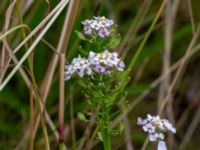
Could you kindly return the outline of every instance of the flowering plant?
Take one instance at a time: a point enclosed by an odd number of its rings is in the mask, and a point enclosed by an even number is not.
[[[98,133],[99,139],[103,140],[104,148],[106,150],[111,150],[111,146],[110,135],[112,132],[110,120],[110,110],[112,106],[113,102],[112,103],[111,98],[115,91],[115,85],[117,80],[121,76],[116,76],[119,72],[123,72],[125,68],[125,64],[118,55],[117,52],[112,52],[113,48],[114,48],[119,44],[120,40],[120,35],[116,33],[114,22],[104,17],[93,17],[93,20],[86,20],[82,21],[83,27],[83,33],[76,31],[76,32],[80,39],[89,42],[93,50],[81,48],[80,52],[84,57],[80,55],[72,60],[71,64],[65,65],[65,80],[69,80],[72,78],[78,78],[79,83],[84,89],[87,100],[91,106],[92,110],[92,114],[96,116],[96,124],[100,129]],[[84,114],[79,113],[79,119],[85,120]],[[114,82],[112,82],[114,77]]]
[[[137,123],[138,125],[142,126],[143,130],[149,134],[149,141],[153,142],[154,141],[158,141],[158,150],[163,150],[167,149],[164,141],[165,137],[164,133],[168,131],[173,132],[171,133],[176,133],[176,128],[174,128],[172,124],[166,119],[162,119],[158,116],[152,116],[149,114],[148,114],[146,119],[138,118]]]

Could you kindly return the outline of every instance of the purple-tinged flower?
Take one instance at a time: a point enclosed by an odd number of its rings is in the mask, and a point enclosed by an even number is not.
[[[110,35],[110,31],[106,28],[101,28],[98,32],[98,34],[101,38],[108,37]]]
[[[92,28],[88,26],[84,26],[84,30],[83,28],[85,34],[87,35],[91,35],[92,33]]]
[[[105,73],[106,72],[106,68],[100,65],[96,65],[94,68],[95,71],[99,73]]]
[[[138,125],[144,125],[145,124],[143,119],[140,117],[138,117],[137,122]]]

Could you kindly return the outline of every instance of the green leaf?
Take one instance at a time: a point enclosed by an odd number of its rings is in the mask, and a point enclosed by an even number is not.
[[[80,85],[84,88],[87,88],[88,85],[87,85],[85,80],[82,78],[81,78],[77,80],[79,85]]]
[[[12,134],[17,132],[17,128],[15,124],[11,123],[8,122],[4,120],[0,120],[0,131],[3,133],[12,135],[14,135]]]
[[[139,85],[135,85],[131,87],[128,87],[127,90],[129,94],[139,94],[145,91],[150,89],[150,85],[148,84],[137,84]]]
[[[80,112],[77,113],[79,114],[77,114],[79,119],[82,121],[87,121],[87,120],[84,114]]]
[[[125,126],[124,122],[120,122],[119,133],[121,134],[124,130]]]
[[[117,34],[117,35],[111,38],[108,44],[109,48],[112,49],[116,48],[120,43],[121,42],[121,38],[120,34]]]
[[[84,41],[88,40],[81,32],[77,31],[75,31],[75,32],[80,39]]]
[[[97,138],[101,141],[103,142],[103,137],[101,132],[98,132],[97,134]]]
[[[23,113],[27,118],[28,116],[28,110],[29,112],[28,105],[25,103],[24,103],[22,99],[18,98],[18,97],[15,92],[14,92],[11,90],[7,88],[5,88],[3,92],[0,92],[0,101],[5,104],[9,107],[13,109],[14,111],[15,109],[15,112],[21,115]]]
[[[88,54],[88,52],[84,51],[84,50],[81,45],[80,47],[79,45],[78,50],[83,56],[87,56]]]

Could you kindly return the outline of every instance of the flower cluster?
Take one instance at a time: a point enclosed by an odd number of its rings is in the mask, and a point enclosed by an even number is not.
[[[103,16],[101,17],[92,17],[95,19],[87,20],[89,19],[82,21],[83,26],[84,25],[83,29],[85,34],[87,35],[91,35],[94,32],[98,34],[98,36],[102,38],[110,36],[111,32],[110,30],[114,23],[113,20],[110,20]]]
[[[162,119],[158,116],[152,116],[149,114],[148,114],[146,119],[143,119],[139,117],[137,121],[137,124],[142,126],[143,130],[149,134],[149,140],[152,141],[158,141],[162,140],[161,141],[165,138],[163,133],[167,131],[169,131],[173,133],[176,133],[176,128],[174,128],[172,124],[166,119]]]
[[[118,59],[118,54],[115,52],[112,53],[107,50],[103,51],[105,52],[100,53],[96,53],[91,51],[89,54],[88,59],[79,57],[74,59],[73,60],[71,64],[65,66],[66,70],[65,75],[65,80],[69,80],[71,77],[72,76],[78,76],[82,77],[85,75],[91,76],[92,77],[94,73],[100,74],[104,74],[109,75],[114,71],[124,71],[125,64],[124,63],[119,57]]]
[[[102,74],[108,74],[108,75],[112,73],[110,72],[116,70],[119,71],[124,71],[124,69],[125,65],[123,61],[118,58],[118,54],[115,52],[111,53],[107,50],[106,50],[102,53],[95,53],[91,51],[89,54],[89,60],[93,69],[94,71],[95,69],[95,72]]]
[[[83,77],[85,74],[90,75],[92,74],[92,71],[90,67],[90,63],[87,59],[83,58],[82,59],[80,55],[79,54],[78,58],[74,58],[71,64],[72,65],[65,66],[66,71],[65,74],[65,80],[69,80],[70,79],[72,75],[77,75],[81,77]]]

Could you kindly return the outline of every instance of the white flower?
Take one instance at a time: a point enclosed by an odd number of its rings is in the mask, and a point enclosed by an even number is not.
[[[146,120],[144,120],[140,117],[138,117],[137,122],[138,125],[142,125],[146,124]]]
[[[152,116],[149,114],[147,114],[147,117],[148,121],[153,122],[159,122],[160,121],[160,117],[158,116]]]
[[[99,23],[95,20],[92,20],[90,25],[91,27],[92,28],[96,30],[99,30],[101,27]]]
[[[162,133],[152,133],[154,134],[149,134],[149,140],[151,141],[155,141],[164,140],[164,134]]]
[[[172,132],[172,133],[176,133],[176,128],[172,127],[174,126],[168,121],[169,120],[163,119],[163,124],[167,131],[168,130]]]
[[[117,69],[119,71],[124,71],[123,67],[124,68],[125,67],[125,63],[124,62],[120,60],[120,64],[119,62]]]
[[[82,21],[82,24],[85,25],[90,25],[91,24],[91,20],[85,19],[87,20]]]
[[[143,129],[144,131],[150,133],[154,133],[156,128],[155,126],[150,123],[146,123],[148,124],[144,124]]]
[[[141,126],[142,126],[143,130],[149,134],[149,140],[152,141],[158,141],[162,140],[163,141],[165,137],[164,134],[164,132],[169,131],[173,133],[176,133],[176,128],[174,127],[173,126],[167,119],[162,119],[158,116],[153,116],[149,114],[147,114],[147,118],[145,119],[143,119],[139,117],[137,121],[137,124]]]
[[[66,71],[65,74],[65,80],[69,80],[72,76],[78,76],[82,78],[83,77],[86,75],[89,76],[93,76],[93,73],[109,75],[113,72],[116,71],[124,71],[125,65],[117,56],[119,55],[115,52],[112,53],[107,50],[103,51],[105,52],[100,53],[96,53],[92,51],[90,51],[88,58],[81,58],[80,54],[78,57],[73,59],[71,64],[65,66]]]
[[[95,53],[91,51],[89,54],[89,58],[88,58],[91,64],[92,68],[94,68],[94,70],[98,73],[109,74],[113,71],[117,70],[118,71],[123,71],[125,66],[123,62],[117,57],[119,55],[115,52],[112,53],[107,50],[106,50],[102,53]]]
[[[79,54],[78,58],[74,58],[71,64],[72,65],[66,65],[65,68],[66,69],[65,76],[65,80],[69,80],[71,77],[71,76],[75,75],[75,76],[77,75],[81,77],[82,77],[86,74],[90,76],[92,75],[92,69],[90,67],[90,63],[87,59],[83,58],[82,59],[80,55]]]

